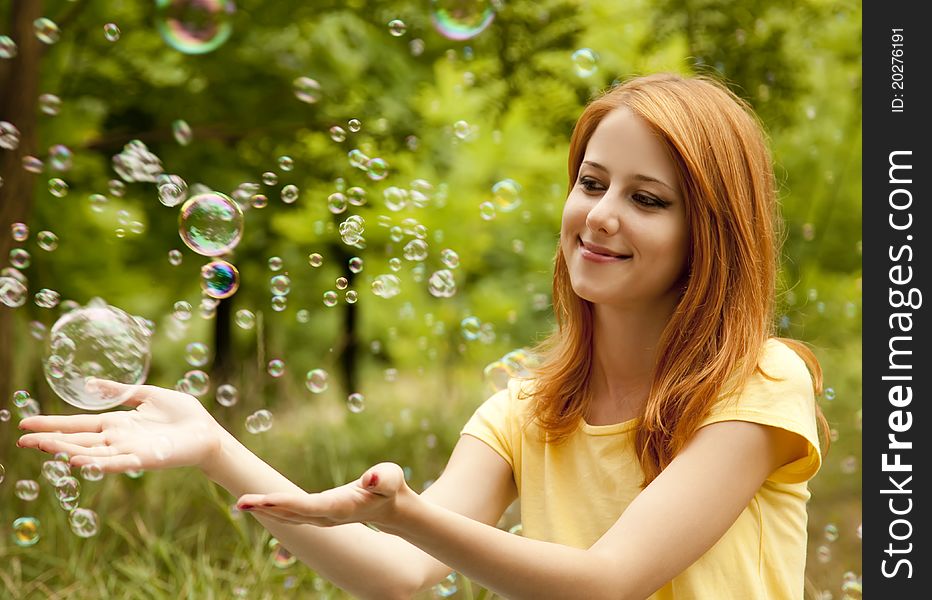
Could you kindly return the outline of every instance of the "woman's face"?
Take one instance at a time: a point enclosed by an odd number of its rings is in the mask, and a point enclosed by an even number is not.
[[[572,286],[577,295],[596,304],[658,308],[660,302],[672,310],[679,298],[688,255],[689,235],[684,195],[680,187],[675,165],[661,142],[642,119],[623,106],[606,115],[597,127],[588,143],[578,177],[564,207],[561,231],[561,249],[567,264]]]

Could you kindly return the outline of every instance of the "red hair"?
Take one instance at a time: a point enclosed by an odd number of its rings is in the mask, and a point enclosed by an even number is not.
[[[686,201],[690,240],[687,270],[689,278],[679,302],[661,335],[649,395],[637,428],[635,445],[647,485],[673,460],[720,397],[741,385],[756,371],[765,342],[775,335],[774,312],[780,228],[771,158],[762,127],[749,106],[721,84],[703,76],[687,78],[671,74],[659,74],[631,79],[590,102],[574,127],[569,150],[569,190],[573,190],[589,139],[604,116],[624,106],[643,119],[665,145],[676,166]],[[538,422],[549,443],[560,443],[577,429],[589,406],[593,332],[592,305],[573,292],[566,263],[558,243],[553,284],[553,303],[558,329],[537,348],[541,361],[536,371],[530,420]],[[812,376],[816,396],[822,393],[822,372],[815,355],[800,341],[777,337],[803,358]],[[817,406],[819,424],[827,445],[828,423]]]

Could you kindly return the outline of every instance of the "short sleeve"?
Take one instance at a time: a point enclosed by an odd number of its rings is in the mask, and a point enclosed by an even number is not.
[[[500,455],[514,470],[514,445],[512,437],[513,404],[512,399],[511,384],[506,389],[500,390],[481,404],[460,432],[461,435],[467,434],[477,438],[484,442]]]
[[[718,422],[736,420],[752,422],[787,430],[804,438],[808,446],[807,455],[774,471],[767,479],[780,483],[800,483],[811,479],[818,471],[821,465],[821,455],[812,378],[804,361],[791,349],[777,340],[771,339],[767,343],[760,361],[760,366],[766,374],[776,381],[768,379],[756,371],[738,394],[721,399],[701,423],[700,427]]]

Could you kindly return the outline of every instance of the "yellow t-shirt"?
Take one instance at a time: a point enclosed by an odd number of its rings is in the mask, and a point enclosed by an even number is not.
[[[702,425],[731,420],[748,421],[786,429],[803,437],[808,442],[808,455],[773,472],[724,536],[704,555],[651,596],[650,600],[803,599],[807,543],[807,502],[810,496],[806,482],[815,475],[821,464],[812,379],[803,361],[793,350],[773,338],[767,342],[760,363],[765,373],[782,381],[769,381],[756,372],[739,393],[720,399]],[[563,445],[547,445],[539,440],[536,423],[521,431],[529,401],[519,398],[518,390],[532,382],[515,380],[482,404],[461,431],[485,442],[511,465],[520,500],[524,536],[585,549],[599,539],[617,520],[639,492],[643,474],[634,451],[634,437],[637,419],[615,424],[595,426],[584,423]]]

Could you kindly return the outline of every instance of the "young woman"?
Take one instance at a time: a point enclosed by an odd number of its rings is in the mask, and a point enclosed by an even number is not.
[[[74,466],[97,462],[106,472],[194,465],[231,493],[293,554],[337,585],[362,598],[406,598],[457,571],[507,598],[766,599],[803,598],[809,480],[821,466],[819,430],[826,425],[814,398],[821,393],[821,373],[815,357],[799,342],[772,337],[779,225],[770,156],[757,118],[741,100],[715,81],[662,74],[629,80],[589,104],[576,126],[570,143],[569,182],[554,275],[554,306],[559,327],[541,350],[541,365],[532,379],[516,381],[481,405],[465,428],[441,477],[419,496],[406,485],[399,465],[376,464],[353,483],[319,493],[307,493],[260,460],[221,427],[193,396],[143,385],[127,403],[135,410],[73,416],[40,416],[23,419],[20,446],[68,453]],[[501,531],[494,526],[513,500],[520,497],[524,537]],[[119,384],[100,382],[103,393],[122,391]]]

